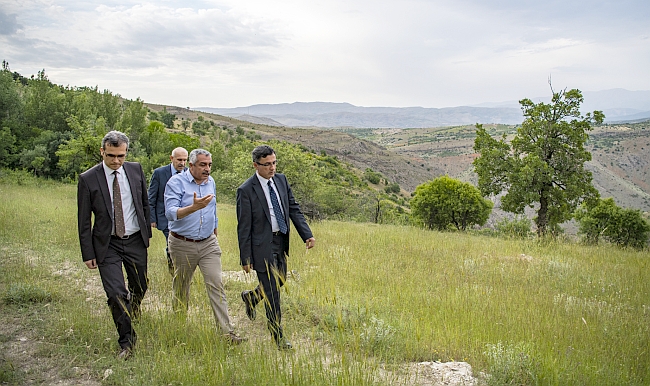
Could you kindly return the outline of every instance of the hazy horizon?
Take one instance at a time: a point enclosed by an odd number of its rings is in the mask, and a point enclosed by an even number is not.
[[[105,88],[132,100],[139,97],[148,102],[181,106],[217,106],[222,108],[301,101],[347,102],[357,106],[379,106],[440,108],[504,102],[550,95],[549,77],[555,89],[576,88],[586,92],[611,89],[650,90],[650,3],[642,0],[618,1],[526,2],[507,0],[488,3],[476,0],[408,0],[404,1],[336,0],[320,3],[285,0],[216,0],[145,2],[130,0],[53,1],[27,0],[0,2],[0,60],[8,61],[11,69],[29,77],[43,68],[51,81],[57,84]]]

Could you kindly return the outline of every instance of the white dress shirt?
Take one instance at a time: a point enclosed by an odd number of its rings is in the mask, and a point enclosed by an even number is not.
[[[122,166],[117,171],[118,181],[120,188],[125,225],[125,235],[130,235],[140,230],[138,222],[134,203],[128,179]],[[112,204],[113,190],[113,181],[115,177],[113,169],[109,168],[106,164],[102,162],[104,169]],[[113,220],[113,229],[112,234],[114,234],[114,217]],[[113,215],[114,213],[114,207],[113,209]]]
[[[268,205],[271,218],[272,231],[277,233],[280,229],[278,224],[270,197],[269,189],[268,185],[268,181],[271,181],[271,185],[272,185],[278,199],[279,205],[282,212],[284,215],[284,212],[278,190],[274,182],[271,178],[270,180],[266,179],[261,176],[256,171],[256,174],[264,192]]]

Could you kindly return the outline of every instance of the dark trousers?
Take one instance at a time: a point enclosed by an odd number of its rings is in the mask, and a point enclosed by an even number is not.
[[[169,232],[170,232],[168,228],[166,228],[162,230],[162,231],[165,236],[166,240],[166,253],[168,265],[170,272],[173,275],[174,268],[173,261],[169,252],[168,242],[169,238]]]
[[[111,237],[107,254],[98,266],[101,279],[107,298],[107,302],[119,335],[118,342],[121,348],[129,348],[135,345],[137,337],[132,325],[133,318],[139,315],[141,302],[148,288],[147,263],[147,248],[139,234],[134,234],[129,239],[123,240],[115,237]],[[127,276],[128,290],[124,280],[123,266]]]
[[[265,272],[257,272],[259,284],[253,292],[252,300],[253,306],[264,300],[268,328],[277,343],[284,338],[283,331],[281,325],[281,316],[280,289],[286,280],[287,268],[287,261],[284,252],[284,248],[285,236],[281,235],[273,236],[272,249],[272,257],[269,261]]]

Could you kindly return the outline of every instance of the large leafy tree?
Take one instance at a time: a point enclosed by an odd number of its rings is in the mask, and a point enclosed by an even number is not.
[[[71,93],[63,87],[51,83],[47,77],[44,70],[38,71],[38,76],[29,80],[24,107],[24,114],[27,125],[38,130],[40,136],[40,130],[48,130],[61,133],[70,130],[66,120],[70,113],[70,104],[67,96]]]
[[[537,207],[536,223],[538,235],[542,236],[549,230],[570,219],[575,209],[582,201],[598,197],[598,191],[592,186],[592,174],[584,168],[584,164],[591,159],[591,155],[584,146],[593,123],[602,123],[604,116],[602,112],[596,111],[582,116],[579,109],[584,97],[578,89],[553,92],[551,103],[534,103],[529,99],[522,99],[520,103],[525,119],[511,143],[507,143],[505,133],[500,140],[493,139],[481,125],[477,125],[477,136],[474,146],[475,151],[480,155],[473,163],[479,178],[478,187],[484,195],[505,193],[501,200],[503,210],[521,214],[526,206]]]
[[[452,178],[448,176],[443,176],[418,186],[410,203],[412,215],[428,229],[444,230],[453,225],[459,230],[465,230],[473,225],[484,225],[489,217],[493,205],[491,201],[484,198],[478,189],[472,185]]]

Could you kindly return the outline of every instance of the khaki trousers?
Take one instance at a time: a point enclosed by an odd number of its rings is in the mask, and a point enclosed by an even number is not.
[[[202,272],[207,292],[217,325],[224,335],[234,330],[229,317],[227,302],[222,280],[221,250],[216,236],[214,234],[202,242],[192,242],[179,239],[170,235],[168,242],[168,248],[174,264],[175,269],[172,283],[174,296],[172,303],[175,312],[187,312],[191,281],[197,265]]]

